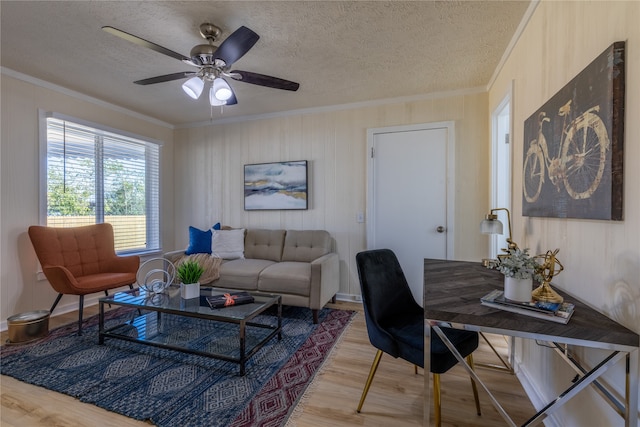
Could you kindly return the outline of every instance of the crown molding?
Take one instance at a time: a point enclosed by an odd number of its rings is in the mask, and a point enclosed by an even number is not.
[[[374,107],[383,105],[403,103],[468,95],[487,92],[486,87],[476,87],[472,88],[450,91],[436,92],[425,94],[375,100],[335,105],[285,111],[273,113],[245,116],[241,116],[176,125],[174,129],[184,129],[195,128],[216,125],[252,121],[299,115],[322,113],[370,107]]]
[[[84,101],[121,113],[143,120],[150,123],[171,129],[175,129],[174,125],[137,112],[132,110],[127,109],[81,93],[37,78],[13,70],[5,67],[0,67],[0,74],[10,77],[47,89]]]

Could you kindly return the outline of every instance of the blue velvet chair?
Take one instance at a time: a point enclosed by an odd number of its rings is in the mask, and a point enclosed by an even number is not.
[[[360,412],[383,353],[408,361],[416,366],[424,367],[424,309],[415,302],[403,272],[395,254],[390,249],[381,249],[361,252],[356,255],[356,261],[361,287],[366,325],[371,344],[378,349],[356,412]],[[435,333],[431,337],[431,372],[434,376],[434,404],[436,425],[441,426],[440,381],[440,374],[444,373],[457,364],[457,360]],[[478,346],[478,333],[447,328],[441,329],[468,363],[473,367],[472,353]],[[477,413],[481,414],[476,384],[471,378]]]

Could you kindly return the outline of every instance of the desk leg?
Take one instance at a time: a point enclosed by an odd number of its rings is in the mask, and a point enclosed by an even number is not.
[[[468,364],[455,347],[449,340],[439,326],[433,325],[432,328],[442,341],[466,370],[467,370],[469,374],[486,392],[495,408],[510,427],[518,427],[509,416],[492,394],[487,387]]]
[[[640,350],[637,349],[627,354],[626,361],[626,381],[625,406],[626,410],[625,419],[625,427],[636,427],[638,423],[638,403],[639,371],[638,373],[639,356]]]
[[[424,394],[425,392],[424,405],[424,413],[423,418],[425,427],[430,425],[431,400],[431,380],[430,363],[431,333],[431,329],[429,320],[425,320],[424,329],[424,383],[425,387]]]
[[[593,369],[574,383],[566,390],[544,407],[535,415],[522,426],[535,425],[543,420],[547,416],[563,405],[581,391],[603,374],[608,368],[614,365],[622,359],[626,355],[618,351],[614,351]]]

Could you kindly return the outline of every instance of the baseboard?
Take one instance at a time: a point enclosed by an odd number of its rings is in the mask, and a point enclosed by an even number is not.
[[[537,411],[541,410],[545,406],[549,403],[535,383],[536,382],[531,379],[536,378],[530,374],[525,367],[519,360],[514,360],[514,371],[526,394]],[[543,422],[545,427],[562,427],[562,425],[554,413],[545,418]]]
[[[347,294],[341,293],[337,293],[336,296],[336,300],[340,301],[351,302],[356,302],[361,303],[362,299],[361,295]]]

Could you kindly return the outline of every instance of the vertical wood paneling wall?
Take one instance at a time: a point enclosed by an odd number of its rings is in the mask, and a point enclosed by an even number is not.
[[[360,295],[354,254],[366,248],[366,224],[356,223],[356,212],[366,212],[367,129],[392,126],[453,120],[455,124],[456,148],[456,191],[451,196],[456,198],[455,254],[457,259],[480,260],[487,252],[487,238],[479,234],[478,225],[487,208],[489,167],[487,93],[475,93],[432,99],[304,114],[295,114],[274,118],[177,130],[175,137],[175,241],[178,247],[186,246],[188,238],[187,231],[189,225],[205,228],[219,222],[236,227],[302,229],[327,229],[334,238],[341,262],[340,293],[352,295]],[[310,192],[309,211],[243,211],[243,164],[308,159]]]
[[[553,282],[636,332],[640,332],[640,185],[640,30],[640,2],[611,1],[573,2],[542,1],[536,9],[524,32],[490,90],[490,110],[495,109],[509,87],[514,83],[513,106],[513,201],[514,241],[538,253],[557,248],[565,269]],[[523,122],[612,43],[626,40],[626,95],[624,161],[624,221],[605,221],[522,217]],[[533,395],[546,400],[566,387],[575,374],[549,350],[530,342],[519,344],[519,355],[524,373],[533,381]],[[586,390],[571,401],[555,418],[558,426],[606,426],[623,425],[622,421],[592,390]],[[624,391],[623,363],[606,375],[606,381],[620,393]],[[601,353],[593,351],[586,352],[576,349],[577,355],[586,365],[593,366]]]

